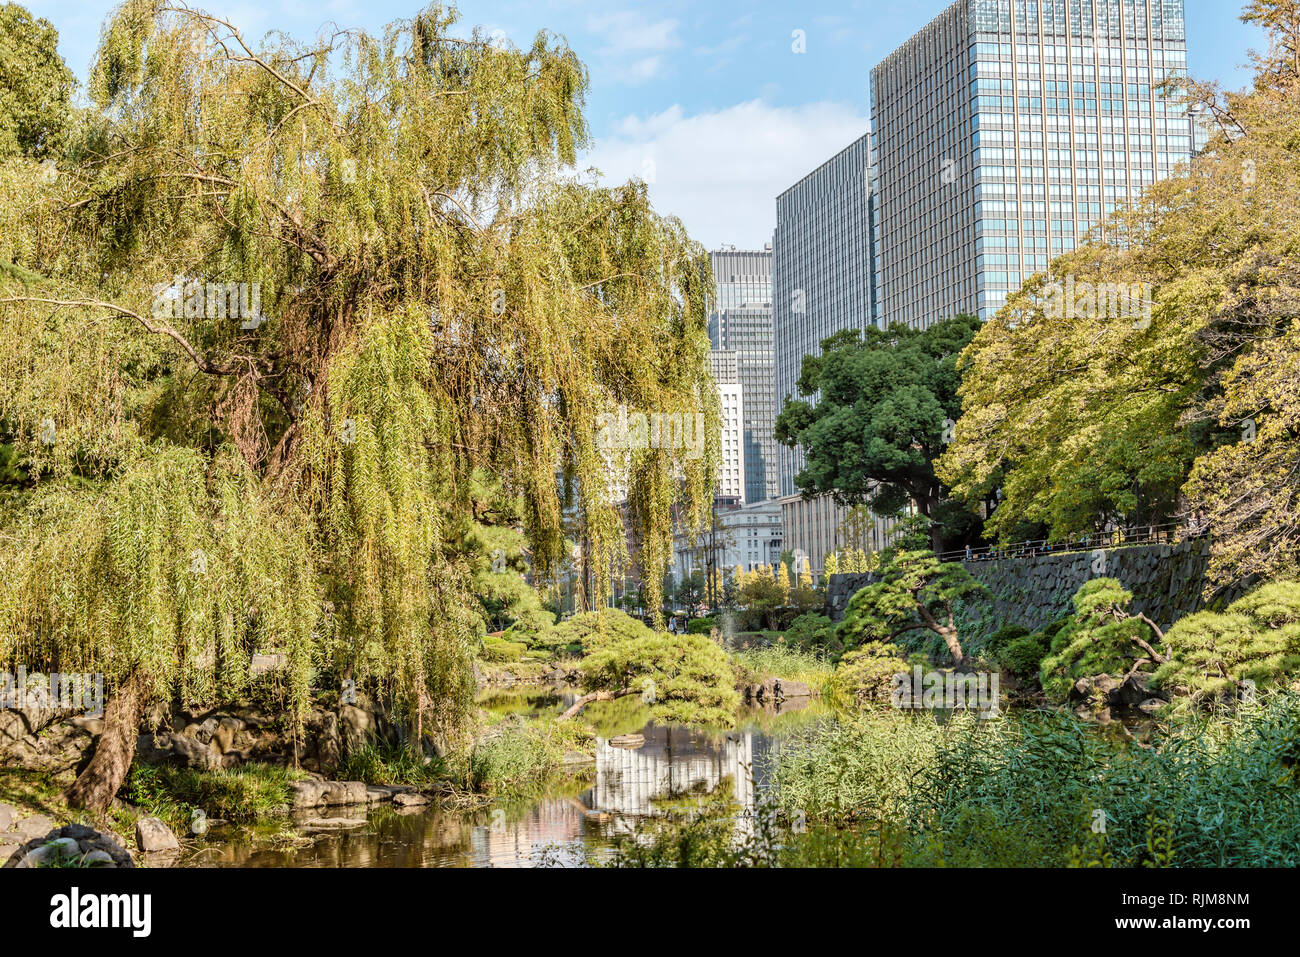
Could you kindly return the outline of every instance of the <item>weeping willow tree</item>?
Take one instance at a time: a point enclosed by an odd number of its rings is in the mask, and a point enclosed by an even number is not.
[[[717,465],[717,396],[707,371],[708,262],[677,221],[655,215],[640,182],[610,189],[566,173],[588,136],[582,113],[587,73],[569,48],[546,33],[522,50],[473,31],[455,36],[456,13],[434,6],[373,36],[352,30],[324,33],[308,44],[274,32],[255,42],[220,17],[154,0],[129,0],[109,17],[89,82],[93,108],[78,120],[56,174],[18,158],[0,168],[0,310],[0,422],[25,481],[3,506],[1,657],[77,663],[109,674],[111,721],[73,797],[102,808],[128,767],[141,708],[156,697],[234,695],[247,681],[249,654],[271,646],[284,653],[299,714],[311,687],[351,677],[370,681],[420,732],[455,738],[472,699],[474,542],[462,535],[477,473],[491,473],[521,506],[534,576],[557,575],[570,541],[584,541],[596,605],[629,559],[615,489],[624,478],[643,578],[654,592],[670,555],[673,510],[703,525]],[[703,454],[667,443],[630,443],[613,458],[598,440],[598,422],[621,406],[650,413],[705,416]]]

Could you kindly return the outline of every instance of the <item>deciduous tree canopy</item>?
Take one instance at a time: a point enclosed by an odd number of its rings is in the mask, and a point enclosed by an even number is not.
[[[57,159],[57,177],[22,156],[0,166],[0,346],[0,419],[21,491],[7,496],[0,571],[0,659],[40,648],[42,665],[76,659],[119,680],[146,669],[155,693],[201,694],[218,681],[237,684],[251,650],[289,650],[299,708],[309,679],[373,678],[420,727],[455,735],[471,698],[470,660],[481,618],[473,590],[483,536],[466,536],[478,474],[493,474],[518,511],[534,573],[543,581],[582,539],[597,602],[626,558],[623,522],[612,500],[609,454],[597,445],[597,417],[617,407],[706,416],[704,455],[671,448],[621,449],[648,591],[655,591],[671,551],[672,508],[702,525],[717,459],[717,397],[707,371],[708,262],[677,221],[654,214],[642,183],[603,188],[564,173],[586,141],[584,67],[560,39],[541,33],[528,48],[451,34],[457,15],[436,5],[376,36],[339,29],[302,44],[278,32],[254,42],[217,16],[156,0],[128,0],[111,15],[89,82],[94,107]],[[206,553],[207,577],[189,577],[194,550]],[[58,581],[37,580],[51,567],[63,569]],[[64,534],[43,531],[47,515]]]
[[[1212,572],[1218,582],[1294,572],[1300,559],[1300,401],[1295,385],[1300,373],[1300,271],[1296,267],[1300,229],[1300,142],[1295,135],[1300,92],[1295,63],[1297,8],[1294,0],[1257,0],[1245,14],[1269,29],[1272,43],[1253,91],[1226,95],[1209,84],[1188,83],[1189,98],[1200,102],[1217,130],[1207,150],[1175,176],[1146,188],[1139,203],[1113,217],[1098,240],[1052,262],[1051,275],[1034,277],[978,335],[962,358],[964,414],[936,471],[961,495],[973,499],[999,488],[1002,502],[988,526],[1006,543],[1024,523],[1044,523],[1059,540],[1118,524],[1155,524],[1182,518],[1192,533],[1210,531],[1216,544]],[[1114,309],[1115,290],[1125,290],[1127,308]],[[1060,287],[1076,290],[1072,301],[1062,302]]]

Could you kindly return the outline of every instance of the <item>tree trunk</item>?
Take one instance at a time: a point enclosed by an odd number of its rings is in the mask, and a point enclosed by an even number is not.
[[[954,661],[954,667],[960,669],[964,662],[964,654],[960,645],[958,632],[951,611],[948,615],[948,624],[944,625],[937,621],[931,612],[922,601],[917,600],[917,610],[924,624],[931,630],[942,637]]]
[[[964,662],[964,654],[959,642],[957,630],[955,628],[947,626],[941,626],[937,631],[943,639],[954,661],[954,667],[960,669]]]
[[[634,688],[624,688],[616,692],[607,690],[590,693],[579,697],[557,720],[564,721],[575,717],[587,704],[597,701],[610,701],[633,694],[638,693]]]
[[[139,729],[145,706],[145,679],[139,671],[133,671],[119,686],[105,704],[103,728],[91,760],[65,795],[70,805],[98,814],[106,812],[125,779],[134,757]]]

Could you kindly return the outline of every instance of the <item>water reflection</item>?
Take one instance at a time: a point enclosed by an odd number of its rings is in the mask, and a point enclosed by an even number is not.
[[[738,834],[750,828],[755,807],[755,786],[763,788],[767,756],[785,732],[817,718],[815,709],[801,716],[749,711],[735,731],[708,731],[673,725],[639,724],[640,732],[625,730],[634,716],[621,715],[619,734],[597,738],[595,779],[586,787],[571,784],[535,802],[472,812],[428,808],[404,812],[387,807],[371,812],[364,827],[324,833],[309,846],[283,849],[256,846],[244,839],[220,843],[220,836],[186,860],[190,866],[331,867],[482,867],[583,866],[592,855],[607,854],[615,836],[634,833],[639,820],[680,811],[680,804],[707,795],[725,794],[744,812],[738,816]],[[526,703],[531,708],[565,700],[562,693],[544,704],[534,699]],[[335,813],[343,819],[356,812],[344,810]]]

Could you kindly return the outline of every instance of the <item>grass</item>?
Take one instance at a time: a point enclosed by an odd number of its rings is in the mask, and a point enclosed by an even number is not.
[[[41,814],[51,819],[57,827],[70,823],[82,824],[100,829],[106,826],[127,841],[133,833],[135,821],[139,815],[116,805],[110,807],[103,821],[82,809],[68,807],[64,794],[73,779],[70,774],[61,779],[51,778],[46,772],[16,768],[2,768],[0,772],[0,802],[14,805],[23,817]]]
[[[397,745],[368,744],[362,747],[351,749],[335,776],[340,780],[361,781],[369,785],[410,785],[418,788],[430,786],[445,779],[448,773],[447,763],[441,759],[426,760],[408,748]]]
[[[128,799],[151,816],[159,817],[179,833],[188,831],[194,810],[200,810],[209,818],[240,824],[261,823],[283,815],[290,802],[290,785],[304,775],[292,769],[264,764],[249,763],[236,768],[201,772],[183,768],[138,764],[132,767],[125,786]]]
[[[1278,693],[1232,716],[1176,717],[1158,726],[1154,747],[1145,747],[1083,722],[1068,712],[1043,712],[984,722],[962,715],[949,718],[881,712],[844,722],[824,722],[788,739],[770,761],[770,789],[759,791],[758,812],[738,826],[738,809],[725,794],[705,799],[694,812],[641,823],[635,834],[618,841],[611,857],[592,861],[618,867],[1293,867],[1300,863],[1300,693]]]
[[[962,715],[940,722],[929,716],[871,717],[856,723],[823,726],[785,744],[772,769],[777,802],[786,818],[802,811],[808,820],[832,826],[901,827],[902,860],[968,866],[1066,866],[1097,862],[1129,867],[1169,864],[1187,867],[1294,867],[1300,860],[1300,695],[1282,692],[1231,717],[1173,717],[1158,725],[1154,747],[1143,747],[1083,722],[1068,712],[1037,713],[984,722]],[[1092,833],[1099,813],[1105,817],[1105,835]]]
[[[520,797],[540,794],[560,776],[565,754],[570,751],[592,752],[592,734],[581,725],[571,721],[542,720],[535,722],[505,721],[491,737],[479,742],[468,755],[467,776],[469,785],[476,791],[498,797]]]
[[[773,644],[763,647],[732,652],[730,657],[745,683],[758,683],[770,677],[778,677],[807,684],[814,692],[819,693],[825,690],[834,670],[833,664],[825,657],[815,653],[795,650],[779,644]]]

